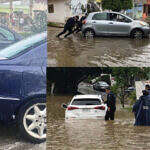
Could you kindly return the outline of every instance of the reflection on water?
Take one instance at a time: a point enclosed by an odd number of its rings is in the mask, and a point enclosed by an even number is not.
[[[61,107],[62,102],[63,103],[67,103],[72,98],[69,96],[57,96],[53,97],[49,97],[47,100],[48,101],[47,105],[48,111],[47,109],[48,115],[48,122],[47,145],[47,149],[62,150],[109,150],[107,149],[114,150],[122,150],[126,149],[131,150],[139,150],[143,149],[148,150],[150,146],[150,127],[135,127],[133,126],[134,120],[133,114],[129,112],[118,107],[116,114],[116,118],[114,122],[110,121],[106,122],[103,120],[74,120],[67,122],[65,122],[64,117],[64,111]]]
[[[55,37],[57,33],[58,33],[63,29],[54,28],[50,28],[49,26],[48,31],[48,66],[66,67],[69,66],[69,67],[76,66],[80,67],[91,66],[142,66],[146,66],[150,65],[150,43],[149,45],[150,40],[148,39],[139,40],[135,40],[128,38],[124,38],[114,37],[110,38],[103,37],[99,37],[92,39],[86,39],[81,36],[81,34],[76,35],[72,35],[64,40],[63,38],[59,39]]]

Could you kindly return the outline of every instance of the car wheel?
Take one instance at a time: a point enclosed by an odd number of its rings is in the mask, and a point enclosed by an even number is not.
[[[135,39],[142,39],[143,37],[143,32],[141,30],[137,29],[135,30],[133,30],[131,34],[131,37]]]
[[[95,35],[95,34],[94,30],[90,29],[86,29],[83,34],[85,38],[86,36],[87,38],[90,37],[94,37]]]
[[[44,100],[42,99],[34,99],[36,100],[31,100],[30,102],[26,104],[22,107],[21,108],[18,115],[18,124],[22,137],[32,142],[33,143],[41,143],[45,141],[46,141],[46,104]]]

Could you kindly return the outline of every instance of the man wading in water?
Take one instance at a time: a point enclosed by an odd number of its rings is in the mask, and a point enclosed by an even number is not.
[[[56,37],[60,38],[59,37],[64,34],[68,31],[68,32],[69,33],[64,36],[65,38],[74,32],[73,29],[78,21],[79,20],[79,16],[74,16],[76,17],[72,17],[68,19],[64,27],[64,30],[56,36]]]
[[[106,121],[109,120],[114,120],[116,108],[116,98],[114,94],[110,91],[110,87],[108,87],[107,89],[106,87],[107,101],[105,102],[107,105],[108,109],[106,113],[105,119]]]

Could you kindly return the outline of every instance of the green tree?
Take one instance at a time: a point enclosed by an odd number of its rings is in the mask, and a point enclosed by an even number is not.
[[[133,7],[133,3],[132,0],[102,0],[102,8],[105,9],[120,12],[118,11],[130,9]]]
[[[149,71],[150,73],[150,68],[145,68],[129,67],[127,68],[121,67],[117,68],[113,68],[112,75],[114,76],[117,83],[116,82],[115,92],[118,93],[117,95],[120,100],[121,103],[124,108],[124,105],[126,94],[125,90],[130,86],[134,86],[136,80],[140,80],[145,79],[146,81],[149,77],[148,76]]]
[[[133,0],[121,0],[122,6],[122,10],[132,9],[133,7]]]

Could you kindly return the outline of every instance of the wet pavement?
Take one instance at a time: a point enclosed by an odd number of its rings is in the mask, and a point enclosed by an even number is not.
[[[47,140],[47,150],[51,149],[54,150],[109,150],[107,149],[114,150],[148,150],[150,146],[150,127],[133,127],[134,122],[134,118],[133,114],[126,109],[122,109],[118,103],[115,121],[110,121],[106,122],[103,120],[73,120],[69,122],[65,122],[64,117],[64,109],[60,108],[62,103],[66,103],[71,100],[71,96],[54,96],[52,97],[48,97],[47,101],[47,109],[48,115],[47,122],[48,127]]]
[[[29,141],[24,141],[20,136],[18,129],[15,125],[9,126],[0,125],[0,150],[46,150],[46,143],[38,144],[34,144],[27,142]]]
[[[58,34],[61,30],[62,32],[62,28],[58,28],[48,27],[48,66],[51,67],[85,67],[89,66],[89,67],[93,66],[93,67],[97,66],[101,67],[102,66],[109,66],[113,67],[118,66],[140,66],[138,67],[145,66],[150,66],[150,39],[135,40],[133,39],[121,37],[99,37],[93,38],[95,39],[89,38],[87,39],[82,37],[81,33],[72,35],[69,37],[64,39],[63,36],[60,39],[56,38],[56,34]]]

